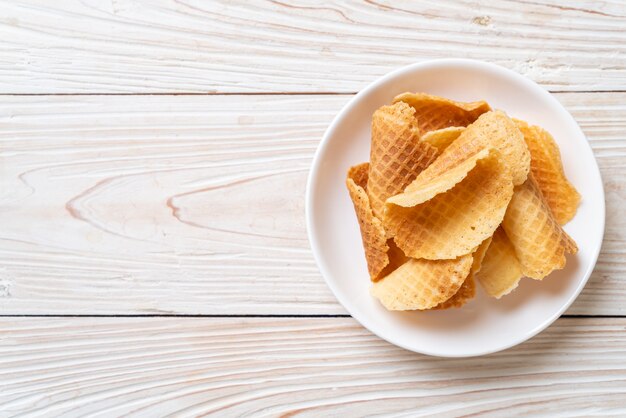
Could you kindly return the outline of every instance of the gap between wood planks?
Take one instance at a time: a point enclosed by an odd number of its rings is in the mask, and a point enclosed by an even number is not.
[[[312,92],[301,91],[291,92],[269,92],[184,92],[170,93],[166,92],[146,93],[48,93],[0,93],[0,97],[5,96],[11,97],[30,96],[287,96],[291,95],[295,96],[318,95],[316,96],[333,95],[355,95],[359,91],[323,92],[316,91]],[[626,93],[626,89],[618,89],[614,90],[547,90],[551,93],[556,94],[567,94],[571,93],[580,94],[609,93]]]
[[[0,315],[0,318],[350,318],[353,316],[346,314],[246,314],[233,314],[229,315],[211,314],[49,314],[7,314],[5,315]],[[626,318],[626,315],[578,315],[564,314],[559,318],[604,319],[617,319]]]

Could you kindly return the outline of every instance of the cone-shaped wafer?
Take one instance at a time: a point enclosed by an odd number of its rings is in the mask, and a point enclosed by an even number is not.
[[[394,105],[381,107],[373,114],[371,130],[371,144],[369,178],[367,187],[367,191],[374,214],[377,218],[382,219],[385,201],[389,197],[401,192],[422,171],[435,159],[438,153],[437,149],[419,140],[419,130],[414,116],[415,110],[402,101]]]
[[[420,130],[422,134],[432,130],[436,130],[453,126],[466,126],[472,123],[482,114],[490,110],[489,106],[486,102],[482,101],[466,103],[464,102],[458,102],[448,99],[423,93],[404,93],[395,97],[393,102],[396,103],[401,101],[410,104],[416,111],[415,116],[418,121]]]
[[[533,177],[531,172],[523,185],[516,187],[515,191],[505,215],[502,225],[507,236],[513,245],[524,275],[534,279],[541,280],[554,270],[563,268],[566,262],[565,253],[576,253],[578,249],[575,243],[561,227],[555,219]]]
[[[457,259],[436,261],[420,259],[411,259],[383,279],[373,284],[371,294],[379,300],[389,310],[420,310],[429,309],[447,300],[458,291],[468,274],[472,264],[472,255],[465,255]]]
[[[396,243],[408,257],[432,259],[452,259],[470,252],[491,235],[501,222],[513,192],[510,172],[504,166],[497,150],[483,149],[452,169],[428,182],[424,182],[421,189],[401,194],[388,199],[384,222],[385,229],[393,236]]]
[[[373,214],[365,188],[368,180],[368,175],[369,163],[364,163],[350,168],[347,175],[346,184],[355,209],[361,232],[362,240],[369,272],[371,280],[376,280],[380,278],[383,271],[389,263],[389,259],[387,253],[389,249],[382,224]]]
[[[563,225],[573,218],[577,210],[580,200],[580,195],[566,177],[563,168],[559,149],[552,136],[545,130],[537,126],[529,126],[525,121],[515,120],[518,127],[523,134],[531,155],[531,170],[539,188],[559,224]]]
[[[481,269],[475,274],[475,278],[479,281],[487,294],[498,299],[514,290],[523,276],[519,262],[516,257],[514,248],[503,229],[500,226],[495,232],[489,247],[482,262]]]
[[[480,269],[482,260],[491,241],[491,237],[488,237],[473,253],[473,262],[469,274],[457,292],[449,299],[431,309],[442,310],[452,308],[458,308],[464,305],[475,296],[475,283],[474,276]]]
[[[465,129],[465,127],[450,127],[428,132],[421,136],[420,140],[429,144],[436,148],[440,153],[446,148],[455,140],[456,140]]]

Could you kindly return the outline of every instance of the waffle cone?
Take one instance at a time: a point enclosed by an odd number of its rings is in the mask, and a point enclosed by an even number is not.
[[[523,275],[534,279],[541,280],[554,270],[563,268],[566,262],[565,253],[575,254],[578,249],[575,243],[561,227],[554,217],[531,173],[524,184],[517,187],[504,217],[502,225],[507,236],[513,245],[517,258],[520,263]]]
[[[373,284],[370,292],[375,297],[389,310],[420,310],[429,309],[447,300],[458,291],[464,282],[470,270],[472,263],[472,256],[468,254],[453,260],[437,260],[411,259],[383,279]]]
[[[388,255],[389,248],[386,242],[385,231],[380,220],[374,216],[370,204],[369,198],[365,190],[368,179],[369,163],[365,163],[351,167],[348,172],[346,184],[355,209],[360,228],[362,240],[370,278],[373,280],[378,280],[390,262]]]
[[[465,127],[457,127],[455,126],[428,132],[421,136],[420,140],[429,144],[437,149],[440,153],[459,137],[461,133],[465,130]]]
[[[515,120],[518,127],[523,134],[531,155],[531,170],[539,188],[558,223],[562,226],[573,218],[580,202],[580,195],[566,177],[563,168],[559,149],[552,136],[545,130],[537,126],[529,126],[525,121]]]
[[[515,254],[515,250],[502,228],[498,228],[493,235],[491,243],[488,248],[485,255],[480,269],[475,276],[488,295],[498,299],[514,290],[523,276],[520,264]]]
[[[421,182],[419,175],[413,184],[420,183],[420,188],[406,192],[388,199],[383,226],[394,238],[395,243],[410,257],[432,259],[452,259],[471,252],[490,236],[501,222],[513,192],[510,172],[504,166],[497,150],[483,149],[445,173],[428,181]]]
[[[408,104],[415,109],[415,116],[418,122],[420,131],[424,133],[453,126],[466,126],[472,123],[482,114],[491,110],[489,106],[486,102],[482,101],[466,103],[464,102],[458,102],[444,98],[423,93],[404,93],[394,98],[393,103],[404,102]]]
[[[387,198],[403,191],[408,184],[435,159],[438,153],[437,149],[424,142],[420,142],[419,137],[420,132],[414,115],[415,110],[402,101],[393,105],[380,107],[373,115],[371,130],[372,134],[371,143],[369,178],[367,186],[367,191],[374,215],[381,220],[383,216],[384,204]]]

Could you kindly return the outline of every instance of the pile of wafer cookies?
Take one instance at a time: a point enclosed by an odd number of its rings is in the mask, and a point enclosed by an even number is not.
[[[565,266],[567,254],[576,254],[578,246],[561,227],[575,216],[581,197],[565,176],[558,147],[549,133],[543,129],[509,117],[501,110],[494,110],[484,101],[464,103],[422,93],[405,93],[396,97],[392,104],[379,108],[372,116],[370,161],[351,167],[345,180],[359,223],[369,274],[372,281],[371,294],[390,310],[422,310],[461,307],[476,295],[476,280],[490,297],[499,298],[513,291],[523,277],[542,280],[552,272]]]

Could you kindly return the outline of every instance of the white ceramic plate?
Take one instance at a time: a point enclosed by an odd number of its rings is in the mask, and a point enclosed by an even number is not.
[[[412,351],[438,356],[455,357],[484,355],[511,347],[539,333],[559,317],[571,304],[582,290],[590,275],[597,259],[603,237],[605,216],[604,195],[599,169],[584,134],[571,116],[553,96],[531,80],[497,65],[471,60],[445,59],[419,63],[402,68],[379,79],[355,96],[340,112],[327,130],[314,158],[306,193],[306,217],[310,242],[320,270],[337,298],[354,318],[371,331],[387,341]],[[509,115],[543,127],[552,133],[560,148],[566,174],[583,197],[576,217],[564,227],[579,245],[578,255],[568,257],[566,268],[553,273],[541,282],[524,278],[513,293],[498,300],[487,297],[478,286],[477,297],[460,309],[419,312],[388,312],[369,293],[370,285],[357,221],[345,184],[345,175],[350,166],[369,160],[371,114],[379,107],[390,102],[394,96],[405,91],[430,93],[461,101],[486,100],[493,108],[505,110]]]

